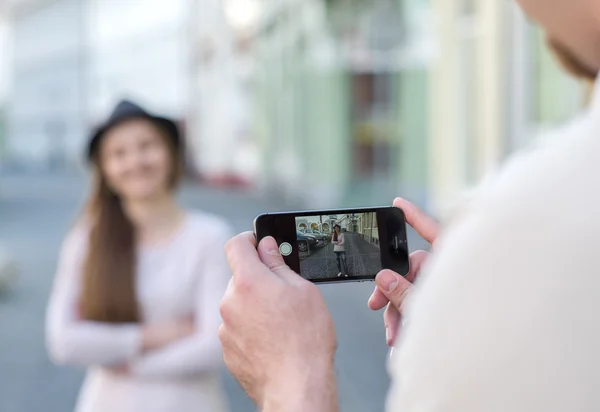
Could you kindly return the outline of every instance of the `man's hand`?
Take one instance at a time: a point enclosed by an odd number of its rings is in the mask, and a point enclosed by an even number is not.
[[[368,302],[369,307],[373,310],[379,310],[386,306],[384,314],[384,322],[386,330],[386,338],[388,346],[393,346],[398,335],[403,305],[412,288],[412,284],[420,272],[422,265],[430,254],[423,250],[413,252],[410,256],[410,273],[405,277],[389,270],[383,270],[376,276],[376,287]],[[413,204],[403,199],[396,198],[393,205],[403,210],[408,224],[415,229],[417,233],[433,246],[434,246],[440,230],[439,224]]]
[[[334,325],[318,287],[304,279],[287,267],[273,238],[264,238],[257,250],[253,233],[244,233],[231,240],[225,248],[233,276],[221,304],[222,325],[219,330],[219,336],[223,346],[225,364],[249,395],[263,411],[299,411],[329,412],[337,411],[337,398],[333,368],[336,339]]]

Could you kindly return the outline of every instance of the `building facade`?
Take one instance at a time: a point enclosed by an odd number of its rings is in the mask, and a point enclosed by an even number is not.
[[[564,122],[583,107],[583,87],[563,72],[546,47],[542,31],[528,23],[514,2],[501,2],[490,0],[434,0],[432,4],[438,17],[436,41],[437,55],[431,66],[430,111],[429,122],[432,126],[430,136],[430,159],[429,204],[440,216],[458,200],[463,192],[479,182],[486,174],[491,173],[512,153],[528,145],[546,131]]]
[[[6,160],[14,165],[41,168],[64,167],[81,154],[81,136],[87,131],[84,120],[85,106],[85,70],[86,60],[84,14],[83,2],[77,0],[35,1],[15,2],[10,11],[13,48],[12,61],[11,92],[7,100],[7,132],[4,144]]]
[[[261,182],[265,189],[310,207],[349,206],[388,203],[393,196],[402,195],[441,215],[467,190],[496,169],[508,156],[563,122],[583,107],[582,87],[562,71],[546,48],[541,30],[529,24],[514,2],[500,2],[493,0],[384,0],[354,1],[286,0],[266,2],[256,41],[258,61],[255,127],[261,147]]]
[[[251,53],[251,38],[233,22],[237,21],[228,16],[222,0],[203,0],[194,2],[195,6],[191,13],[193,23],[191,32],[193,64],[192,87],[194,98],[191,102],[191,111],[189,120],[190,146],[201,177],[208,181],[223,184],[256,184],[258,154],[252,131],[252,93],[250,89],[253,72],[253,61]],[[229,0],[229,8],[242,7],[245,1]]]
[[[121,98],[130,98],[138,101],[149,109],[177,119],[184,125],[190,107],[192,80],[191,49],[189,40],[191,0],[172,0],[168,2],[157,0],[130,1],[110,0],[86,0],[85,18],[88,64],[86,75],[87,105],[87,119],[90,124],[95,124],[102,120]]]
[[[117,0],[27,0],[8,3],[12,49],[10,91],[7,100],[7,131],[4,143],[6,162],[25,168],[42,169],[80,165],[85,145],[91,128],[97,125],[121,98],[135,99],[148,108],[179,120],[184,128],[190,105],[191,68],[188,32],[190,0],[178,0],[167,2],[152,0],[122,2]]]
[[[428,64],[433,52],[433,32],[414,22],[423,22],[429,11],[424,2],[379,1],[353,2],[306,0],[268,1],[257,38],[257,49],[259,61],[256,130],[260,138],[262,171],[261,180],[265,188],[288,199],[315,207],[389,202],[393,195],[403,192],[421,200],[428,179],[427,124],[425,120],[428,107]]]
[[[11,65],[13,49],[12,44],[12,28],[10,24],[10,10],[4,2],[0,6],[0,56],[5,57],[0,60],[0,169],[6,157],[6,144],[7,124],[6,120],[7,116],[7,111],[8,99],[10,95],[11,83]]]

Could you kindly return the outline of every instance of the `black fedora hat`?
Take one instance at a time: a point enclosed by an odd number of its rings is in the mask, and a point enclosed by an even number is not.
[[[138,105],[128,100],[123,100],[115,107],[108,120],[95,129],[90,139],[86,154],[88,161],[92,160],[98,148],[100,141],[107,131],[118,124],[127,120],[140,118],[149,120],[153,122],[163,129],[173,141],[178,150],[181,145],[181,138],[179,130],[176,124],[173,120],[163,117],[150,114]]]

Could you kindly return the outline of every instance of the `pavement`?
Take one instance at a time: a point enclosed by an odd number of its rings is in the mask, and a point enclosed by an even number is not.
[[[0,412],[67,412],[73,409],[84,371],[76,369],[55,367],[48,359],[44,343],[44,315],[56,265],[56,257],[63,237],[75,219],[87,192],[86,179],[78,175],[0,175],[0,245],[5,245],[20,268],[20,276],[8,291],[0,295]],[[322,292],[334,319],[339,343],[336,362],[341,412],[383,412],[386,393],[389,382],[385,367],[388,351],[385,341],[382,314],[369,311],[366,302],[373,288],[371,282],[321,286]],[[183,187],[181,198],[185,205],[216,213],[228,218],[237,231],[251,230],[253,218],[261,212],[283,210],[293,205],[282,205],[264,198],[260,193],[220,190],[194,186]],[[256,409],[230,375],[224,372],[223,379],[233,412],[252,412]],[[411,244],[416,247],[423,242],[411,233]]]
[[[381,262],[379,248],[363,239],[358,234],[349,232],[344,233],[347,268],[348,277],[372,275],[376,274],[381,268]],[[338,266],[333,243],[329,242],[326,246],[313,250],[302,259],[300,265],[300,271],[302,276],[308,279],[323,279],[335,277],[340,273]]]

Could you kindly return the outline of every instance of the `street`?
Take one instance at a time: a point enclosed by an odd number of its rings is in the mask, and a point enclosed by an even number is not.
[[[0,412],[68,412],[72,410],[83,374],[80,370],[54,367],[47,358],[44,342],[44,314],[56,264],[56,258],[62,238],[73,222],[85,196],[86,179],[74,175],[52,176],[0,176],[0,241],[16,259],[22,271],[14,287],[0,296]],[[341,412],[377,412],[383,410],[388,382],[385,363],[388,352],[381,314],[372,312],[367,308],[367,301],[374,284],[368,282],[321,286],[321,288],[335,321],[339,344],[336,360]],[[260,212],[282,210],[285,206],[266,201],[261,195],[187,186],[182,192],[181,198],[185,205],[216,213],[229,219],[237,231],[251,230],[253,218]],[[233,412],[255,411],[254,407],[231,377],[224,372],[224,379]],[[413,246],[421,244],[411,231]]]
[[[362,276],[374,274],[381,270],[381,264],[380,253],[378,247],[369,243],[361,238],[358,234],[348,232],[344,233],[346,257],[349,276]],[[322,279],[331,278],[337,276],[341,271],[338,267],[337,260],[334,250],[334,245],[330,242],[324,247],[314,250],[305,258],[301,261],[300,266],[301,274],[308,279]]]

